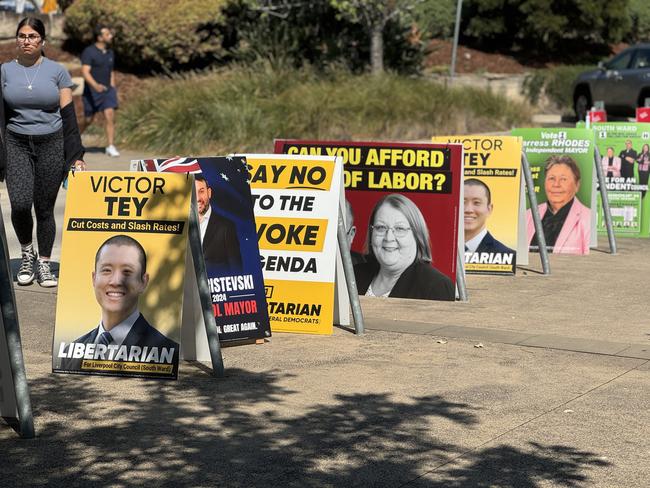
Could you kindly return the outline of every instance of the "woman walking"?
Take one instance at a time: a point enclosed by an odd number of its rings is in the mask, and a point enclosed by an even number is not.
[[[50,257],[55,238],[54,206],[59,188],[69,169],[85,169],[83,158],[84,151],[79,134],[72,99],[72,81],[66,70],[61,65],[44,57],[45,31],[43,23],[39,19],[27,17],[19,22],[16,33],[17,55],[15,60],[2,65],[0,72],[4,106],[0,103],[0,119],[3,161],[0,159],[0,180],[5,177],[11,208],[11,220],[22,249],[22,261],[17,276],[18,285],[29,285],[35,280],[43,287],[57,286],[57,280],[50,269]],[[39,256],[32,242],[33,231],[32,206],[36,216],[36,232]]]

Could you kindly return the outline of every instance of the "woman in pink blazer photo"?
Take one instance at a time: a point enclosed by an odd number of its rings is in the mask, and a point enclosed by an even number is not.
[[[591,231],[591,209],[583,204],[575,197],[580,187],[580,169],[571,156],[561,156],[553,155],[546,161],[545,170],[545,190],[548,201],[538,206],[547,248],[554,253],[579,254],[588,254]],[[538,244],[530,208],[527,212],[527,225],[529,244],[532,250],[538,250]]]

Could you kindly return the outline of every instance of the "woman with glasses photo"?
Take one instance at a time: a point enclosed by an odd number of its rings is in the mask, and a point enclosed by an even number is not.
[[[82,159],[84,154],[72,101],[72,81],[67,71],[59,64],[46,58],[43,51],[46,41],[45,27],[40,19],[28,17],[19,22],[16,33],[17,58],[1,65],[1,85],[4,104],[0,104],[0,126],[2,146],[0,153],[0,182],[5,178],[11,206],[11,220],[21,246],[22,259],[17,278],[18,285],[30,285],[35,279],[42,287],[52,287],[58,284],[50,266],[50,258],[56,234],[54,207],[59,188],[71,168],[84,170],[86,166]],[[36,217],[36,230],[38,254],[32,242],[33,234],[32,206]]]
[[[411,200],[400,194],[389,194],[381,199],[376,205],[370,216],[366,242],[367,252],[367,262],[357,265],[354,269],[359,293],[367,296],[441,300],[455,300],[454,286],[451,279],[433,267],[429,233],[421,212]]]

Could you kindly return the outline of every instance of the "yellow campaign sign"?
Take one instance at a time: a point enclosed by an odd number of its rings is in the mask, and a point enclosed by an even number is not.
[[[322,252],[328,225],[327,219],[309,219],[293,218],[271,217],[257,217],[256,222],[259,245],[260,249],[275,250]]]
[[[133,372],[144,373],[160,373],[171,374],[173,370],[173,365],[153,364],[149,364],[137,362],[128,362],[106,361],[101,360],[95,361],[89,361],[83,360],[81,370],[107,371]]]
[[[247,162],[252,169],[251,185],[259,246],[272,331],[323,334],[331,334],[333,330],[334,288],[336,261],[338,212],[342,178],[342,161],[333,157],[276,155],[246,155]],[[308,176],[299,182],[291,176],[294,172],[312,176],[311,181]]]
[[[251,187],[255,188],[274,189],[319,190],[328,191],[332,183],[332,171],[325,165],[315,164],[311,161],[305,159],[275,158],[247,158],[251,174]]]
[[[184,175],[176,174],[113,172],[79,172],[69,176],[63,227],[60,274],[53,351],[53,371],[149,377],[176,378],[180,345],[180,330],[192,182]],[[105,343],[98,339],[103,332],[110,332],[110,338]],[[138,369],[130,363],[140,364]]]
[[[331,304],[334,293],[334,283],[324,283],[312,282],[307,285],[303,282],[279,280],[265,280],[271,325],[273,332],[291,332],[321,334],[332,334],[333,308]]]
[[[463,145],[464,153],[464,224],[465,244],[469,249],[465,254],[465,268],[467,272],[474,272],[498,274],[511,274],[515,272],[518,238],[520,203],[522,138],[517,137],[501,136],[463,135],[438,137],[431,138],[433,142],[458,143]]]

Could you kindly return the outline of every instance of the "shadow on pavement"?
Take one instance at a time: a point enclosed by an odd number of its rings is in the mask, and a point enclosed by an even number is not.
[[[405,486],[421,486],[457,488],[491,488],[495,487],[512,488],[533,488],[541,486],[553,486],[576,487],[589,486],[589,478],[586,473],[589,468],[610,466],[610,463],[597,457],[591,452],[577,450],[571,447],[559,445],[545,445],[538,443],[529,443],[526,451],[506,445],[501,445],[477,451],[466,457],[467,464],[461,468],[451,468],[438,471],[440,478],[433,482],[416,483]]]
[[[86,146],[85,148],[85,152],[88,153],[99,153],[103,154],[104,153],[106,148],[105,147],[95,146]]]
[[[526,452],[507,446],[489,448],[464,456],[469,465],[458,468],[450,462],[467,448],[439,441],[428,424],[434,422],[471,428],[479,424],[475,409],[464,403],[452,403],[437,395],[413,397],[405,401],[394,401],[389,394],[338,394],[332,404],[292,407],[294,392],[279,383],[293,375],[274,371],[260,373],[230,368],[227,378],[217,381],[194,369],[181,375],[179,382],[160,382],[129,379],[49,375],[30,382],[37,427],[37,439],[30,441],[7,439],[0,441],[0,478],[5,486],[47,485],[54,486],[261,486],[332,487],[369,486],[415,486],[450,487],[473,486],[534,487],[544,480],[575,487],[586,484],[588,467],[605,465],[591,453],[576,451],[569,447],[534,444]],[[430,482],[421,474],[445,463],[435,474],[442,479]],[[112,389],[124,392],[124,398],[115,398]]]

